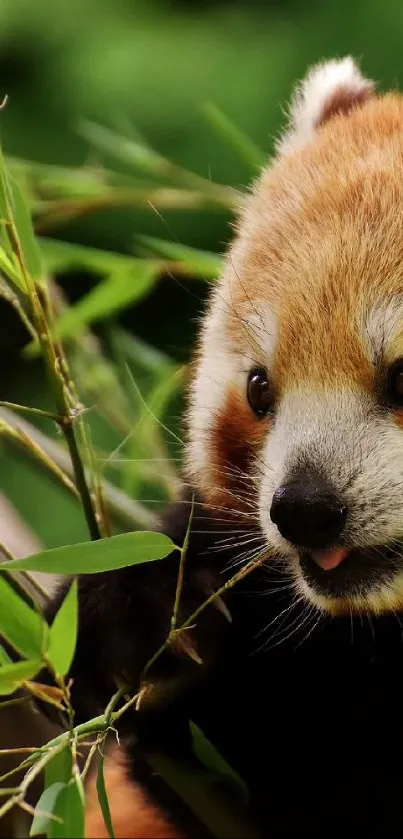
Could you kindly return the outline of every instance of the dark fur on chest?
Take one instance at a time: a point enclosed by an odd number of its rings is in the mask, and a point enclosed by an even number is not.
[[[368,620],[322,619],[306,640],[304,625],[298,630],[297,612],[291,609],[289,623],[295,620],[293,633],[281,643],[261,645],[278,629],[279,616],[292,603],[293,593],[279,585],[279,574],[258,569],[228,594],[225,600],[232,617],[231,625],[220,610],[211,606],[203,613],[190,637],[204,664],[199,664],[184,651],[175,649],[162,656],[150,675],[161,685],[180,685],[172,700],[168,691],[159,707],[127,716],[123,728],[132,775],[149,789],[154,797],[173,810],[188,835],[211,835],[190,816],[151,771],[144,756],[157,752],[185,760],[192,759],[188,720],[193,720],[249,786],[249,817],[261,835],[276,838],[340,836],[342,831],[358,836],[393,837],[403,834],[403,654],[402,629],[397,616]],[[135,689],[143,667],[169,631],[178,570],[178,553],[165,560],[101,575],[83,577],[80,582],[80,636],[72,673],[74,680],[73,698],[79,722],[103,708],[116,688],[114,678],[123,679]],[[181,619],[185,618],[230,575],[228,550],[220,554],[211,548],[216,544],[218,525],[199,509],[186,562],[186,581],[182,596]],[[183,539],[189,513],[186,504],[170,511],[161,528],[179,544]]]

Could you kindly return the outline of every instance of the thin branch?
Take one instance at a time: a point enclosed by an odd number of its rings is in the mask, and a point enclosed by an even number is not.
[[[147,674],[155,663],[175,639],[188,629],[192,628],[200,614],[209,606],[211,605],[230,589],[234,586],[267,560],[270,552],[266,549],[260,554],[248,563],[239,571],[228,580],[199,606],[180,627],[169,633],[169,635],[149,660],[145,666],[141,675],[140,684],[144,681]]]
[[[78,491],[74,484],[71,480],[38,443],[25,429],[23,422],[16,418],[13,425],[2,418],[8,409],[0,409],[0,435],[4,435],[9,439],[20,444],[23,448],[31,454],[49,470],[74,494],[78,497]]]
[[[4,401],[0,401],[0,407],[8,408],[14,411],[19,412],[40,416],[44,418],[50,419],[59,424],[62,422],[62,417],[54,413],[45,410],[27,406],[22,405],[15,403]]]
[[[194,497],[192,497],[191,509],[184,541],[180,553],[180,558],[178,574],[173,611],[171,620],[170,637],[175,633],[178,619],[180,603],[183,588],[184,578],[184,568],[188,549],[191,525],[193,519],[194,509]]]

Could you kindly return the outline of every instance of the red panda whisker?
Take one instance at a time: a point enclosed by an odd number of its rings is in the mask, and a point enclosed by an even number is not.
[[[258,541],[262,542],[262,538],[261,534],[256,534],[252,528],[248,529],[250,530],[239,531],[239,534],[236,530],[230,531],[226,531],[230,534],[223,539],[217,540],[216,545],[212,548],[219,550],[222,545],[229,542],[233,545],[241,546],[250,542],[260,540]]]
[[[294,649],[297,649],[304,644],[319,625],[324,619],[323,613],[314,607],[313,610],[312,616],[316,618],[307,632],[303,637],[298,643]]]
[[[243,536],[239,539],[234,535],[229,537],[225,540],[227,543],[231,541],[233,547],[245,547],[248,545],[256,543],[260,544],[262,550],[264,546],[264,542],[262,538],[262,535],[258,533],[256,534],[251,531],[247,534],[243,534]]]
[[[287,592],[293,589],[294,586],[293,581],[291,581],[287,583],[280,583],[275,587],[271,582],[270,588],[265,591],[256,592],[261,596],[265,597]]]
[[[238,568],[243,565],[245,565],[249,562],[253,560],[255,556],[258,557],[260,552],[263,552],[261,548],[257,550],[256,545],[253,549],[249,549],[242,552],[227,564],[224,571],[233,570]]]
[[[222,512],[223,514],[228,513],[233,513],[245,519],[253,519],[253,514],[250,512],[238,509],[214,505],[206,503],[202,506],[207,510]],[[161,505],[161,499],[139,498],[138,501],[144,504],[157,504]],[[187,499],[178,499],[175,503],[189,506],[191,509],[192,501]],[[227,518],[223,520],[228,522],[228,515]]]
[[[260,637],[263,633],[267,631],[279,621],[280,623],[278,628],[282,626],[287,617],[289,613],[294,611],[295,607],[301,602],[303,602],[302,596],[295,592],[295,595],[291,602],[282,610],[268,623],[259,631],[256,637]]]
[[[250,560],[252,560],[254,556],[257,549],[257,545],[252,548],[249,548],[240,552],[240,553],[229,561],[225,567],[225,571],[238,569],[241,566],[245,564]],[[230,549],[228,545],[227,550]]]
[[[282,635],[281,631],[279,632],[276,631],[271,637],[267,646],[266,649],[271,649],[291,639],[315,614],[316,617],[318,609],[312,604],[307,604],[304,598],[300,596],[295,606],[302,602],[305,607],[301,615],[297,614],[291,623],[286,627],[289,630],[286,635]],[[272,643],[274,638],[278,638],[278,640]]]

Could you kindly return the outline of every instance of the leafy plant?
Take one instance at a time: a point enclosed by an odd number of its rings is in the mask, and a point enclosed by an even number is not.
[[[37,775],[44,774],[44,790],[33,812],[31,834],[52,837],[79,837],[84,836],[85,778],[96,752],[102,750],[108,732],[128,709],[136,706],[146,687],[149,670],[162,653],[197,620],[202,611],[261,562],[263,557],[248,563],[180,625],[179,609],[184,579],[189,527],[183,545],[175,545],[167,536],[152,531],[155,515],[135,496],[152,481],[164,499],[174,495],[180,478],[169,445],[181,446],[180,437],[163,423],[164,409],[181,388],[184,372],[178,364],[115,325],[109,332],[108,352],[90,330],[94,323],[111,324],[111,317],[149,294],[161,276],[171,272],[189,282],[195,277],[214,282],[222,264],[218,255],[147,237],[137,237],[137,255],[122,255],[36,236],[31,218],[39,231],[72,216],[91,212],[104,204],[155,200],[189,209],[201,205],[235,207],[239,197],[232,188],[215,184],[173,164],[143,144],[127,140],[97,126],[85,124],[82,132],[96,147],[132,170],[130,176],[154,179],[152,184],[135,185],[122,175],[104,172],[100,180],[92,170],[73,171],[12,161],[7,168],[0,153],[0,294],[13,306],[26,328],[25,359],[41,356],[52,402],[44,408],[0,402],[0,435],[5,444],[18,449],[43,468],[80,505],[89,540],[44,551],[15,560],[8,552],[0,567],[0,695],[9,696],[21,689],[55,706],[65,721],[65,731],[45,745],[26,750],[21,764],[0,778],[3,785],[18,770],[23,779],[14,787],[0,787],[4,802],[0,807],[0,819],[14,807],[29,809],[26,796]],[[178,578],[170,629],[167,637],[145,666],[135,696],[121,686],[111,698],[103,714],[76,726],[67,676],[74,655],[78,625],[78,598],[77,575],[101,572],[161,559],[174,551],[178,552]],[[196,727],[192,726],[195,756],[201,771],[190,780],[179,766],[160,760],[157,769],[218,836],[226,835],[230,828],[239,832],[239,822],[214,792],[209,813],[200,803],[198,789],[218,774],[244,792],[242,782]],[[33,571],[71,575],[71,585],[51,627],[43,616],[44,593],[31,576]],[[58,274],[74,267],[86,269],[98,280],[73,306],[68,304],[57,281]],[[227,138],[233,132],[234,145],[254,164],[259,160],[258,150],[211,108],[216,126],[222,127]],[[108,833],[113,837],[113,825],[103,777],[103,758],[99,761],[97,790]],[[111,450],[103,452],[94,442],[97,429],[93,414],[111,440]],[[52,672],[56,687],[50,688],[37,682],[43,666]],[[77,750],[92,737],[86,765],[80,768]],[[28,194],[20,186],[30,172]],[[133,364],[142,384],[132,375]]]

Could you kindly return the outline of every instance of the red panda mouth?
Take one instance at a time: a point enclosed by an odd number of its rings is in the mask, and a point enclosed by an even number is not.
[[[347,557],[350,552],[347,548],[334,548],[333,549],[323,550],[315,550],[311,552],[310,556],[317,565],[325,571],[331,571],[340,565]]]
[[[403,544],[395,542],[391,545],[383,545],[356,549],[336,548],[325,551],[300,552],[299,561],[302,574],[307,583],[314,589],[325,596],[347,598],[355,594],[364,595],[372,589],[388,583],[395,577],[397,572],[403,570]]]

